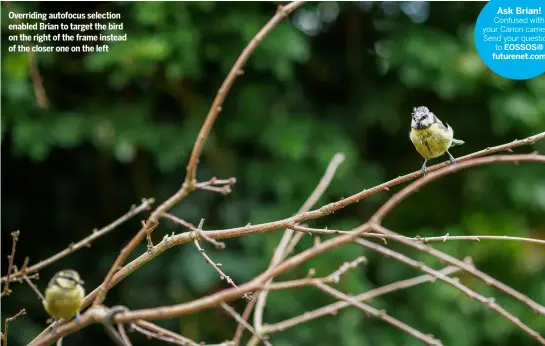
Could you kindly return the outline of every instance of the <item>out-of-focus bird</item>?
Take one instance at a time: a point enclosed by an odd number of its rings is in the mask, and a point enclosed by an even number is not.
[[[45,295],[43,303],[45,310],[56,320],[63,318],[64,319],[75,317],[78,323],[79,321],[79,315],[85,295],[85,291],[83,287],[84,282],[81,279],[79,273],[74,270],[62,270],[55,274],[50,281],[45,291]]]
[[[429,159],[436,158],[447,152],[452,164],[456,163],[456,159],[448,151],[450,147],[464,144],[464,141],[458,140],[453,138],[453,130],[447,123],[443,124],[428,108],[424,106],[413,108],[411,127],[409,134],[410,139],[418,152],[423,156],[425,160],[421,169],[423,177],[427,173],[426,168],[426,164]]]

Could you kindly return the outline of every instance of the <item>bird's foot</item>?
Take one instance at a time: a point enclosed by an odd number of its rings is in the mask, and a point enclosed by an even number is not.
[[[81,319],[80,314],[78,311],[75,316],[75,320],[78,325],[81,324]]]
[[[449,156],[449,157],[451,164],[455,164],[456,163],[456,159],[447,151],[447,153]]]
[[[427,160],[426,158],[423,164],[421,169],[422,175],[423,176],[425,176],[427,174],[427,170],[426,166],[427,162]]]

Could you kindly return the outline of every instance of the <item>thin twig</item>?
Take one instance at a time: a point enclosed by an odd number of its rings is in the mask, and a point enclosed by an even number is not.
[[[35,284],[31,282],[31,280],[27,277],[29,276],[24,276],[23,278],[34,292],[35,292],[41,302],[45,301],[45,297],[43,295],[39,290]]]
[[[196,187],[199,188],[207,186],[215,186],[234,185],[236,182],[236,178],[232,177],[228,179],[218,179],[215,177],[213,177],[207,181],[198,183],[196,183]]]
[[[231,186],[236,183],[236,178],[233,177],[226,180],[216,179],[218,178],[213,177],[209,181],[195,184],[196,189],[207,190],[209,191],[221,193],[222,195],[226,195],[232,192]]]
[[[24,260],[23,265],[21,267],[21,272],[26,273],[28,272],[28,265],[30,260],[28,256],[26,256]],[[28,274],[24,274],[27,275],[28,277]],[[5,279],[8,281],[10,280]]]
[[[3,346],[7,346],[8,334],[8,328],[9,324],[19,317],[26,314],[26,310],[25,309],[21,309],[17,314],[11,317],[5,319],[4,326],[4,332],[2,336]]]
[[[204,249],[200,246],[199,241],[195,238],[194,243],[198,250],[204,258],[206,262],[210,264],[218,273],[219,273],[221,281],[225,279],[227,283],[233,287],[238,289],[238,287],[235,283],[230,276],[227,275],[218,267],[222,265],[219,263],[215,263],[206,253]],[[247,300],[251,300],[252,298],[250,294],[246,293],[245,292],[242,296],[242,297]],[[197,229],[201,229],[204,221],[204,219],[201,219],[201,221]]]
[[[306,277],[302,279],[287,281],[279,283],[274,283],[271,281],[264,285],[269,291],[288,289],[314,285],[319,282],[322,283],[337,283],[340,281],[340,277],[347,273],[350,270],[355,268],[361,264],[366,262],[367,260],[363,255],[350,262],[344,262],[337,270],[325,277],[318,278],[314,278],[315,270],[311,269]],[[252,332],[253,336],[247,344],[249,346],[257,345],[266,334],[261,335],[256,332]],[[246,320],[241,320],[247,324]],[[235,342],[240,343],[240,339]]]
[[[39,273],[34,273],[30,275],[26,275],[22,277],[18,277],[17,280],[17,281],[11,280],[9,281],[14,282],[23,283],[24,279],[25,278],[32,279],[30,280],[35,280],[39,279]],[[17,268],[16,264],[15,266],[14,264],[14,270],[18,269]]]
[[[339,165],[344,162],[345,157],[343,153],[338,153],[333,157],[332,161],[328,167],[325,174],[323,178],[310,197],[300,210],[299,213],[305,212],[311,209],[319,199],[321,195],[329,185]],[[290,254],[292,253],[298,243],[301,239],[303,235],[296,233],[293,237],[282,255],[282,259],[286,258]]]
[[[297,214],[308,212],[318,201],[324,193],[332,181],[339,166],[344,162],[345,158],[344,153],[336,153],[333,157],[328,165],[324,174],[311,194],[298,211]],[[300,239],[297,235],[293,238],[293,229],[286,228],[280,242],[273,255],[269,268],[276,266],[290,253]],[[268,293],[266,289],[259,293],[256,302],[256,309],[254,315],[254,325],[258,333],[262,326],[263,315]],[[234,339],[235,345],[238,345],[243,330],[238,326]],[[251,304],[244,310],[243,318],[247,319],[253,307]]]
[[[8,257],[8,264],[7,279],[2,292],[0,296],[5,296],[9,295],[12,291],[9,289],[9,285],[10,277],[12,272],[17,243],[20,232],[18,229],[17,231],[11,232],[12,240],[12,248],[11,253]]]
[[[270,334],[278,332],[324,316],[337,314],[338,311],[351,305],[345,301],[340,301],[322,307],[312,311],[272,324],[264,325],[262,330],[264,334]],[[353,297],[359,301],[366,301],[392,292],[397,291],[425,283],[435,281],[437,277],[430,275],[422,275],[417,277],[392,283],[360,294]],[[293,288],[305,286],[313,283],[305,283],[302,285],[294,281],[274,283],[269,286],[270,290]],[[447,267],[439,271],[445,275],[450,275],[461,270],[456,267]]]
[[[245,328],[258,339],[263,342],[266,346],[272,346],[272,344],[268,341],[266,337],[261,336],[257,334],[254,328],[245,320],[231,307],[227,304],[223,302],[221,304],[222,308],[226,311],[241,325]]]
[[[207,236],[205,231],[200,228],[196,227],[192,224],[188,222],[173,215],[167,213],[163,215],[163,217],[168,219],[183,226],[187,228],[191,231],[194,231],[199,237],[199,238],[204,240],[210,243],[216,247],[218,249],[223,249],[225,248],[225,244],[226,243],[217,241]]]
[[[138,320],[131,325],[136,328],[141,328],[154,333],[154,337],[161,340],[168,342],[182,345],[187,346],[199,346],[201,345],[192,340],[188,338],[176,333],[161,327],[148,321]]]
[[[148,210],[154,201],[153,199],[142,199],[141,205],[137,206],[133,205],[127,213],[103,228],[99,230],[93,230],[93,233],[76,243],[71,244],[69,247],[60,252],[25,269],[25,266],[21,267],[21,270],[13,274],[11,280],[12,282],[17,278],[40,270],[78,250],[85,247],[90,247],[91,243],[98,238],[106,234],[116,228],[120,225],[143,211]],[[6,282],[7,278],[5,275],[2,279],[2,283]]]
[[[379,319],[381,319],[394,327],[403,331],[428,345],[435,345],[437,346],[442,345],[441,341],[434,338],[428,335],[426,335],[410,326],[390,316],[383,310],[378,310],[357,300],[353,297],[345,294],[323,283],[316,283],[315,286],[330,295],[346,302],[361,310],[367,314]]]
[[[403,238],[408,240],[412,240],[426,244],[434,242],[460,241],[467,240],[476,242],[480,242],[482,240],[490,240],[509,241],[524,242],[537,244],[541,245],[545,245],[545,240],[531,238],[504,236],[477,235],[473,236],[452,236],[448,234],[443,236],[435,237],[423,237],[417,236],[412,238],[403,236],[389,236],[382,234],[371,233],[367,233],[361,236],[366,237],[375,237],[383,239],[388,239]]]
[[[350,262],[346,262],[337,270],[331,274],[327,276],[325,280],[321,280],[327,283],[337,283],[341,280],[339,279],[350,270],[355,268],[361,264],[365,264],[368,260],[363,256],[361,256]]]
[[[358,245],[377,252],[388,258],[392,258],[426,273],[432,275],[463,292],[470,298],[478,301],[488,308],[494,311],[511,322],[525,332],[534,338],[543,345],[545,345],[545,338],[522,322],[495,302],[493,298],[487,298],[481,295],[459,282],[461,281],[445,275],[440,272],[435,270],[424,264],[395,251],[389,249],[378,244],[362,239],[356,239],[355,241]],[[461,261],[460,261],[465,266],[472,268],[474,267],[466,263]]]
[[[422,237],[418,236],[414,237],[410,237],[399,235],[398,236],[386,235],[379,233],[368,232],[361,235],[361,237],[368,238],[376,238],[380,239],[384,242],[388,239],[396,239],[400,238],[420,242],[426,244],[436,242],[459,241],[470,241],[479,242],[482,240],[488,240],[511,241],[524,242],[545,245],[545,240],[540,239],[519,237],[505,236],[478,235],[470,236],[451,236],[448,232],[445,236],[429,237]],[[322,229],[314,228],[298,225],[293,225],[289,227],[298,232],[310,234],[337,235],[350,233],[350,231],[346,231],[330,229]]]
[[[230,186],[226,185],[221,187],[211,186],[205,186],[197,187],[197,188],[202,190],[214,192],[219,193],[223,195],[226,195],[232,192]]]
[[[424,244],[412,240],[408,240],[398,237],[393,237],[392,239],[398,242],[426,253],[437,258],[443,262],[456,266],[460,268],[483,281],[488,285],[493,287],[513,297],[531,308],[535,312],[541,315],[545,315],[545,307],[532,300],[528,297],[503,283],[484,273],[472,266],[449,255]],[[377,231],[392,236],[397,236],[398,234],[390,230],[379,225],[373,225],[372,227]]]
[[[147,337],[149,339],[154,338],[168,343],[180,345],[184,346],[188,344],[187,343],[181,340],[180,340],[166,336],[153,332],[150,331],[135,324],[133,324],[133,329]]]
[[[364,256],[361,256],[350,262],[345,262],[334,272],[324,277],[314,278],[315,270],[311,269],[305,278],[286,281],[280,282],[271,283],[267,286],[269,291],[276,291],[280,290],[298,288],[313,285],[317,282],[322,282],[327,284],[332,283],[337,283],[340,281],[340,277],[347,273],[350,270],[355,268],[361,264],[365,264],[367,260]]]

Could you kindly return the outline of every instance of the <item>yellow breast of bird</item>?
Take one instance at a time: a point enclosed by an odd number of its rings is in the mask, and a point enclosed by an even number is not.
[[[76,313],[80,311],[83,301],[85,293],[82,287],[78,286],[73,289],[65,290],[55,287],[46,289],[45,296],[44,307],[49,314],[56,319],[73,317]]]
[[[449,127],[447,128],[441,124],[435,123],[426,129],[417,130],[411,127],[410,138],[416,149],[424,158],[429,159],[438,157],[444,154],[451,146],[453,137],[453,130]]]

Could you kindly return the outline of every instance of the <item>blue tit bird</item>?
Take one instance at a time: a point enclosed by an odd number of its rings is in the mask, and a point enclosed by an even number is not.
[[[427,173],[426,168],[426,164],[429,159],[437,158],[447,152],[452,164],[456,164],[456,160],[448,151],[450,147],[464,144],[465,142],[453,138],[453,130],[447,123],[443,124],[428,108],[424,106],[413,108],[412,116],[411,129],[409,135],[411,141],[420,155],[425,159],[421,169],[423,177]]]
[[[81,279],[79,273],[74,270],[61,270],[52,277],[45,291],[45,298],[43,302],[43,305],[45,309],[56,321],[62,318],[66,320],[75,316],[78,323],[79,321],[79,313],[81,309],[85,295],[85,291],[83,287],[84,282]],[[56,324],[52,331],[54,333],[56,328]]]

